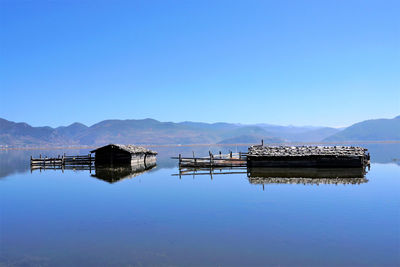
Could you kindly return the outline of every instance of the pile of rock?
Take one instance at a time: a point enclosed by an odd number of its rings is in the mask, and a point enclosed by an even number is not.
[[[336,156],[358,156],[367,157],[367,149],[361,147],[347,146],[251,146],[248,150],[248,156],[256,157],[259,156],[309,156],[318,155],[325,156],[323,155]]]

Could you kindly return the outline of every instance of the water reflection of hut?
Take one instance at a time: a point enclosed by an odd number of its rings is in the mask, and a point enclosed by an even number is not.
[[[364,168],[248,168],[248,179],[251,184],[359,184],[369,182],[365,177],[366,172]]]
[[[96,165],[95,172],[96,173],[91,175],[91,176],[107,182],[112,183],[125,179],[130,179],[145,173],[146,172],[154,168],[156,164],[154,163],[155,164],[146,165],[142,164],[113,167],[98,166]]]
[[[143,147],[131,145],[110,144],[91,151],[91,153],[95,153],[95,165],[140,165],[144,164],[145,166],[154,164],[156,162],[156,158],[157,152],[147,149]]]

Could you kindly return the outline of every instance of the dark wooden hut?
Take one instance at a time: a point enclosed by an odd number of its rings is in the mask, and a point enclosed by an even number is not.
[[[143,147],[131,145],[110,144],[91,151],[91,153],[95,153],[95,164],[98,165],[142,165],[146,166],[155,165],[157,152],[147,149]]]

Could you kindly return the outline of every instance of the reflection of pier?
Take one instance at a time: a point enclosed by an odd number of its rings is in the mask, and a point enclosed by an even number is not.
[[[356,185],[369,182],[365,177],[366,172],[366,168],[249,168],[243,167],[241,168],[189,168],[179,169],[179,174],[172,174],[181,178],[184,176],[194,176],[207,175],[211,177],[212,180],[214,175],[235,174],[247,174],[247,177],[250,184],[263,184],[263,188],[265,184],[301,184],[305,185],[334,184],[351,184]]]
[[[80,165],[63,165],[49,164],[43,165],[45,164],[41,165],[31,165],[31,169],[30,167],[31,172],[38,170],[41,172],[43,169],[43,171],[48,170],[59,170],[63,172],[65,171],[63,170],[87,170],[91,172],[93,169],[94,171],[94,164]]]
[[[179,173],[175,174],[172,174],[172,176],[179,176],[180,180],[183,176],[194,176],[192,177],[199,176],[205,176],[203,175],[210,176],[212,180],[214,175],[219,175],[240,174],[246,174],[247,172],[247,168],[245,167],[237,167],[233,168],[183,168],[179,169]]]

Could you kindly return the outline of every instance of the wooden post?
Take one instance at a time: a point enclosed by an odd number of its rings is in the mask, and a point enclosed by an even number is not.
[[[181,159],[181,154],[179,154],[179,168],[181,166],[182,158]]]
[[[196,160],[194,151],[192,151],[193,155],[193,159],[195,167],[197,164],[197,158]]]

